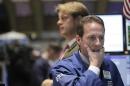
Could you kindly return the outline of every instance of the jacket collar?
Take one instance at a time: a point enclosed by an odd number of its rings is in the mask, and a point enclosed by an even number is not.
[[[67,43],[69,46],[69,47],[73,45],[76,41],[76,38],[73,39]]]
[[[89,65],[84,62],[81,58],[80,53],[79,55],[79,51],[77,51],[72,55],[75,55],[71,58],[73,59],[73,64],[78,68],[83,68],[87,69]]]
[[[88,70],[89,64],[86,64],[81,57],[79,53],[79,51],[75,52],[73,55],[75,56],[72,56],[74,66],[75,65],[77,66],[75,67],[82,68],[87,68]],[[106,69],[110,66],[109,65],[107,60],[109,59],[104,58],[103,62],[101,66],[101,69]]]

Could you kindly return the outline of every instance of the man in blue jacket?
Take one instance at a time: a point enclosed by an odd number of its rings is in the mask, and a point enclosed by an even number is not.
[[[80,49],[78,52],[76,52],[68,58],[64,59],[65,60],[60,61],[52,68],[51,73],[53,77],[53,86],[124,86],[121,77],[117,68],[115,64],[111,61],[105,58],[104,57],[104,47],[103,49],[104,42],[104,38],[105,30],[104,23],[102,19],[96,16],[87,16],[82,19],[78,29],[77,30],[77,34],[76,39],[79,45]]]

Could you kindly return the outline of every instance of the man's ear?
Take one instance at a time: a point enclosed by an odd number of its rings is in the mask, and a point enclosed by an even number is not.
[[[76,35],[76,40],[78,44],[79,46],[81,42],[81,37],[78,35]]]

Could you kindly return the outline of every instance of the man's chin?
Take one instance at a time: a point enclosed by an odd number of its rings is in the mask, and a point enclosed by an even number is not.
[[[66,35],[64,33],[60,33],[60,36],[64,38],[66,38]]]

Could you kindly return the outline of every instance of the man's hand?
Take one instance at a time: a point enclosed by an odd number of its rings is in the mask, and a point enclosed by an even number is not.
[[[101,65],[104,57],[104,48],[102,47],[101,49],[94,51],[89,48],[89,47],[87,48],[89,59],[90,65],[95,66],[99,68],[100,68]]]

